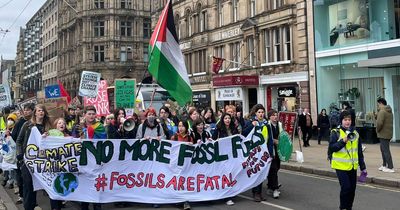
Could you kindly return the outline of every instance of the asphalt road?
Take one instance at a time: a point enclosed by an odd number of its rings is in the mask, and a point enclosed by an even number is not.
[[[247,210],[284,209],[288,210],[292,209],[307,210],[315,209],[322,210],[338,209],[339,201],[339,182],[335,179],[307,174],[281,170],[279,174],[280,183],[282,184],[281,191],[281,198],[275,199],[268,195],[266,201],[259,203],[253,202],[251,198],[251,192],[246,192],[241,194],[234,198],[235,205],[231,206],[227,206],[223,201],[215,201],[196,203],[192,203],[192,209],[217,210],[223,209],[236,210]],[[400,188],[386,188],[378,186],[368,185],[358,185],[353,209],[358,209],[369,210],[400,209]],[[127,209],[153,209],[151,205],[146,204],[133,204],[125,208],[117,208],[112,204],[103,205],[104,210],[118,209],[122,210]],[[50,209],[48,197],[44,196],[44,192],[38,192],[38,199],[39,205],[45,210]],[[80,210],[78,203],[72,202],[68,202],[66,206],[65,210]],[[182,209],[182,207],[177,205],[162,205],[160,209]],[[15,200],[16,198],[12,191],[7,189],[8,194]],[[18,209],[23,209],[22,205],[18,205]]]

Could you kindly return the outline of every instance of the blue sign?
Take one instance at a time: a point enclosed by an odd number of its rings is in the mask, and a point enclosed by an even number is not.
[[[45,87],[45,97],[48,98],[57,98],[61,97],[61,93],[59,85],[53,85]]]

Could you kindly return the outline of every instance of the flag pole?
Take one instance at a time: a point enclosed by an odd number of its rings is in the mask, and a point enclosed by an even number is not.
[[[150,53],[149,57],[150,58],[151,58],[154,50],[154,48],[158,38],[161,26],[161,24],[163,21],[165,17],[165,12],[166,14],[167,10],[168,9],[164,8],[163,14],[162,14],[159,28],[156,34],[156,37],[155,37],[153,46]],[[137,99],[140,90],[142,86],[142,81],[139,86],[137,91],[135,99],[136,97]],[[169,9],[169,5],[171,0],[168,0],[167,5]],[[144,80],[146,74],[144,73],[146,72],[144,72],[142,80],[143,82],[143,78]],[[151,42],[150,45],[151,47]],[[150,63],[150,59],[149,59],[149,60]]]

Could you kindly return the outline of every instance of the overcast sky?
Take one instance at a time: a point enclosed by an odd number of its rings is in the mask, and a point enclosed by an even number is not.
[[[2,41],[4,33],[0,32],[0,55],[2,55],[4,59],[15,59],[16,55],[16,49],[19,36],[19,32],[21,26],[25,28],[25,25],[44,3],[47,0],[32,0],[28,6],[25,10],[17,20],[15,24],[10,28],[9,28],[30,0],[0,0],[0,27],[3,31],[7,29],[11,32],[6,33],[6,35]]]

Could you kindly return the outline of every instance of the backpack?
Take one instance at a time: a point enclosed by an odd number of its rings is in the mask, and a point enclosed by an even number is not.
[[[329,120],[331,127],[332,128],[336,128],[339,124],[340,126],[340,112],[335,110],[333,111],[331,111],[329,115]]]
[[[144,138],[146,127],[147,129],[146,123],[143,123],[142,126],[142,138]],[[157,126],[157,136],[160,136],[160,124],[157,124],[156,128]]]

